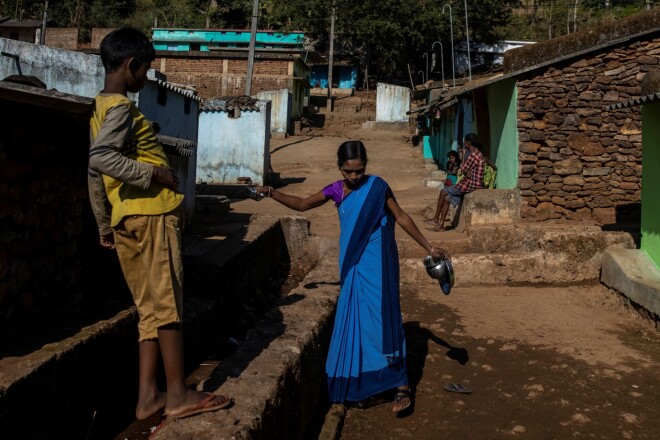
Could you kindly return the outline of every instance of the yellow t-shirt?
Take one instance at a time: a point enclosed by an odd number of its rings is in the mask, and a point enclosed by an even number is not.
[[[127,96],[119,94],[101,94],[95,98],[95,107],[90,122],[90,131],[92,142],[90,150],[90,168],[102,174],[107,196],[112,208],[110,226],[115,227],[125,216],[138,215],[157,215],[170,212],[180,205],[184,196],[159,183],[151,181],[154,166],[169,168],[168,159],[150,123]]]

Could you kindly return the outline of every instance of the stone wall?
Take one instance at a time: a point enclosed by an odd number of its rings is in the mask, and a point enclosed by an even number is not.
[[[211,55],[206,56],[184,57],[175,53],[170,54],[159,52],[158,57],[151,65],[167,76],[168,81],[180,84],[194,86],[202,99],[224,96],[239,96],[245,94],[245,86],[247,66],[247,59],[229,59]],[[265,91],[284,89],[292,89],[293,78],[292,69],[293,61],[288,59],[276,60],[255,59],[252,84],[252,95]]]
[[[640,202],[641,191],[642,155],[641,115],[639,109],[603,110],[609,104],[641,95],[640,83],[646,72],[659,68],[660,38],[644,41],[638,41],[547,68],[540,72],[522,77],[518,83],[518,120],[520,161],[519,186],[522,198],[521,217],[542,220],[552,219],[595,220],[604,224],[617,222],[617,207]]]

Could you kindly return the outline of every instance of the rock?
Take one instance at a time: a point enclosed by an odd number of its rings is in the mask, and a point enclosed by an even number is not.
[[[578,174],[582,173],[583,167],[583,163],[579,159],[575,158],[571,158],[555,163],[553,167],[555,174],[561,175],[565,175]]]
[[[604,176],[610,174],[611,168],[609,167],[596,167],[594,168],[585,168],[581,170],[583,175],[586,176]]]
[[[567,137],[568,146],[572,149],[576,151],[582,152],[589,144],[590,140],[589,136],[583,133],[574,133]]]

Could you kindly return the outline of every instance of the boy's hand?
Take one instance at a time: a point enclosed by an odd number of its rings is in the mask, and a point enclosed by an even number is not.
[[[106,234],[100,235],[100,245],[105,248],[110,249],[115,249],[114,240],[114,236],[112,232]]]
[[[169,169],[161,167],[155,166],[154,167],[152,178],[153,181],[160,183],[168,187],[173,190],[176,190],[178,186],[178,179],[176,175]]]

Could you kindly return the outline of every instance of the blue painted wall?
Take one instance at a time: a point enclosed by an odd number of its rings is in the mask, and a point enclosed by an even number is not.
[[[335,69],[333,69],[333,76],[338,72],[338,84],[338,89],[349,89],[356,88],[358,75],[358,66],[339,66]],[[312,66],[310,83],[313,88],[315,87],[326,88],[328,87],[328,65],[316,65]]]
[[[148,80],[144,87],[135,98],[139,109],[149,121],[158,123],[160,130],[160,134],[196,142],[198,137],[199,102],[185,96],[178,92],[162,87],[156,81]],[[191,156],[185,157],[173,155],[168,155],[169,162],[180,182],[178,189],[184,194],[185,226],[189,226],[193,221],[195,209],[196,175],[196,160],[197,156],[195,151]],[[163,105],[158,102],[159,89],[165,93],[166,99]],[[186,107],[186,100],[190,101]]]
[[[153,45],[156,50],[185,51],[191,50],[191,44],[199,45],[199,51],[209,51],[209,46],[234,48],[243,47],[248,47],[250,40],[250,31],[195,29],[153,29],[152,34]],[[299,32],[287,34],[263,31],[258,31],[256,35],[256,48],[292,48],[303,49],[304,34]]]

